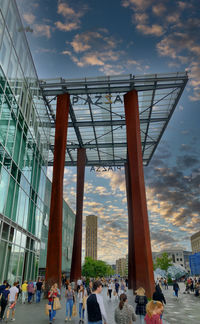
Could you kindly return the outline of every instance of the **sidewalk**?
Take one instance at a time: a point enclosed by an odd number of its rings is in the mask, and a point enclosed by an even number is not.
[[[179,299],[177,300],[173,295],[172,287],[169,287],[169,290],[163,290],[167,303],[164,309],[163,324],[200,324],[200,298],[198,298],[193,295],[183,295],[184,285],[180,284],[181,290]],[[48,301],[43,300],[38,304],[35,303],[22,305],[18,303],[16,308],[15,323],[18,324],[48,324],[48,316],[45,315],[45,305]],[[112,296],[111,302],[107,296],[107,289],[103,287],[102,295],[104,299],[104,303],[105,307],[108,317],[108,324],[115,324],[114,319],[114,311],[117,306],[119,302],[117,298]],[[61,301],[62,309],[57,312],[56,317],[55,324],[65,323],[65,299],[63,296]],[[128,303],[135,307],[134,302],[134,298],[133,294],[131,290],[127,291],[128,299]],[[79,318],[77,317],[72,319],[72,321],[67,324],[79,324]],[[140,324],[139,317],[135,323]],[[85,323],[87,323],[87,318],[85,315]],[[64,288],[61,294],[64,295]]]

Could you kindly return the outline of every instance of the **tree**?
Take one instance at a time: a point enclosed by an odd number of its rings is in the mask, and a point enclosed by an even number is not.
[[[85,262],[82,268],[82,275],[88,278],[94,278],[108,276],[114,274],[114,270],[112,269],[110,265],[109,265],[105,262],[101,260],[94,260],[90,257],[86,257],[85,260]]]
[[[171,265],[172,267],[172,258],[168,257],[168,255],[165,251],[161,256],[162,257],[157,257],[154,267],[155,267],[155,269],[159,268],[163,270],[167,271],[167,270]]]

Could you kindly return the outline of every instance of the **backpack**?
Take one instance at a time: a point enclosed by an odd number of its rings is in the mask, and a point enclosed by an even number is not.
[[[144,296],[139,296],[139,300],[138,303],[139,305],[143,305],[144,303]]]

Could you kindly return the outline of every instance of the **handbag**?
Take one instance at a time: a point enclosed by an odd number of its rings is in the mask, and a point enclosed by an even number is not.
[[[83,296],[83,309],[87,308],[86,307],[87,296]]]
[[[77,310],[75,302],[73,305],[72,312],[72,317],[76,317],[77,315]]]
[[[45,306],[45,313],[48,317],[49,315],[49,311],[51,311],[51,305],[47,304]]]
[[[60,310],[61,309],[61,305],[58,297],[55,297],[53,303],[53,310]]]
[[[16,303],[17,302],[15,302],[11,304],[9,308],[9,309],[13,309],[15,307]]]

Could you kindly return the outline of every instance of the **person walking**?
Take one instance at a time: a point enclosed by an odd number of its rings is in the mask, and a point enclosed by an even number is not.
[[[109,280],[108,285],[108,295],[111,301],[112,292],[113,288],[113,284],[112,284],[111,280]]]
[[[22,291],[22,304],[25,304],[26,300],[27,300],[28,290],[27,291],[28,287],[28,284],[26,280],[25,280],[21,287]]]
[[[117,280],[115,283],[115,287],[116,295],[117,297],[119,293],[119,286],[120,286]]]
[[[3,320],[5,310],[7,305],[9,301],[10,293],[10,285],[7,283],[4,290],[1,292],[0,297],[0,304],[1,308],[0,317],[0,322],[4,321]]]
[[[102,289],[102,284],[100,280],[98,280],[94,282],[93,287],[93,291],[87,299],[87,308],[88,320],[88,324],[102,324],[104,320],[104,324],[108,323],[106,314],[103,302],[103,299],[101,295],[100,296]]]
[[[178,292],[180,289],[178,284],[176,280],[173,284],[173,288],[175,296],[178,298]]]
[[[94,282],[90,281],[88,287],[86,288],[87,292],[87,296],[89,296],[91,293],[92,295],[93,283]]]
[[[155,292],[153,294],[152,299],[155,301],[159,301],[164,304],[166,304],[166,301],[161,289],[161,288],[159,284],[157,284],[155,288]]]
[[[65,293],[66,301],[66,317],[65,321],[71,320],[69,321],[71,321],[72,314],[72,310],[74,302],[75,296],[74,290],[72,290],[71,286],[69,283],[68,288]]]
[[[141,287],[136,290],[136,296],[135,300],[136,306],[136,315],[139,315],[140,319],[140,323],[143,324],[144,324],[144,318],[146,314],[146,305],[148,302],[147,297],[145,295],[145,290]]]
[[[147,304],[146,309],[147,313],[145,317],[145,323],[148,324],[163,324],[162,317],[163,308],[163,304],[161,302],[152,300]]]
[[[27,289],[28,291],[28,303],[31,304],[32,303],[32,299],[35,291],[34,288],[34,284],[32,280],[29,280]]]
[[[79,320],[80,324],[82,322],[84,322],[84,318],[85,308],[83,304],[84,302],[84,298],[86,298],[87,294],[84,288],[83,283],[81,286],[80,284],[80,289],[79,289],[77,297],[78,297],[79,311]]]
[[[57,311],[53,309],[54,298],[58,296],[58,292],[56,288],[55,288],[53,284],[52,286],[48,293],[48,304],[51,305],[51,309],[49,311],[49,324],[52,324],[53,320],[55,320],[56,312]]]
[[[42,288],[43,284],[41,280],[40,281],[40,277],[36,283],[36,303],[39,303],[41,299]]]
[[[114,315],[115,322],[118,324],[129,324],[133,322],[131,321],[136,321],[137,317],[134,311],[134,310],[133,306],[129,305],[128,304],[127,295],[124,293],[123,292],[120,296],[120,302],[118,306],[115,310]]]
[[[7,314],[7,322],[9,319],[10,309],[12,309],[12,316],[11,321],[15,321],[15,311],[19,289],[17,288],[17,284],[19,283],[15,282],[14,282],[13,286],[8,290],[10,290],[8,307]]]

